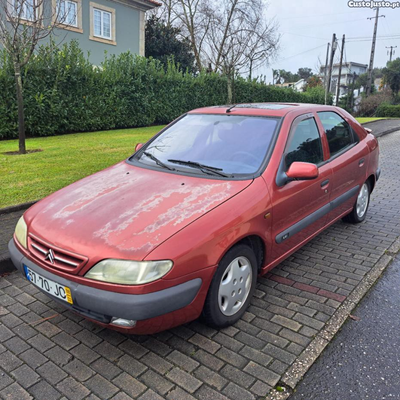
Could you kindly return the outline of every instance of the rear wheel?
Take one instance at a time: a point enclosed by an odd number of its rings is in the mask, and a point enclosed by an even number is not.
[[[355,203],[352,210],[348,215],[343,218],[344,221],[356,224],[361,222],[365,219],[369,205],[371,188],[369,181],[365,181],[361,188],[359,192]]]
[[[202,314],[204,320],[207,324],[216,328],[222,328],[233,324],[241,318],[248,306],[255,289],[257,274],[257,263],[255,254],[251,248],[243,244],[239,244],[228,251],[221,261],[214,276],[209,289]]]

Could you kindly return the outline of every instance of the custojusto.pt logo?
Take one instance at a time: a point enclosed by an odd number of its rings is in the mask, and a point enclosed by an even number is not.
[[[392,9],[400,7],[400,1],[393,1],[395,2],[387,1],[354,1],[350,0],[352,1],[348,1],[348,6],[351,8],[374,8],[378,7],[383,8],[392,8]]]

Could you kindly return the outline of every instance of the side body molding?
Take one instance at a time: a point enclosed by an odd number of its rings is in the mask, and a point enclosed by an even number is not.
[[[345,202],[357,194],[359,190],[360,186],[358,185],[351,189],[317,210],[288,228],[284,231],[278,234],[275,239],[276,243],[280,243],[298,233],[327,214],[331,211]]]

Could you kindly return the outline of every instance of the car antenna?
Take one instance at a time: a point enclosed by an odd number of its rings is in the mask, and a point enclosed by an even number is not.
[[[233,108],[237,106],[237,104],[235,104],[233,105],[226,110],[226,113],[230,113]]]

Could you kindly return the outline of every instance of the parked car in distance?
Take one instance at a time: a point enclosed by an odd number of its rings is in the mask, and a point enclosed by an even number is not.
[[[64,188],[35,204],[19,219],[9,250],[14,264],[26,278],[54,300],[81,315],[106,327],[133,334],[147,334],[171,328],[200,317],[211,326],[219,328],[235,323],[245,312],[255,289],[257,276],[265,274],[319,233],[342,217],[353,224],[365,220],[371,194],[380,175],[378,141],[347,112],[337,107],[301,104],[262,103],[211,107],[194,110],[177,119],[143,145],[137,145],[135,153],[126,160]]]

